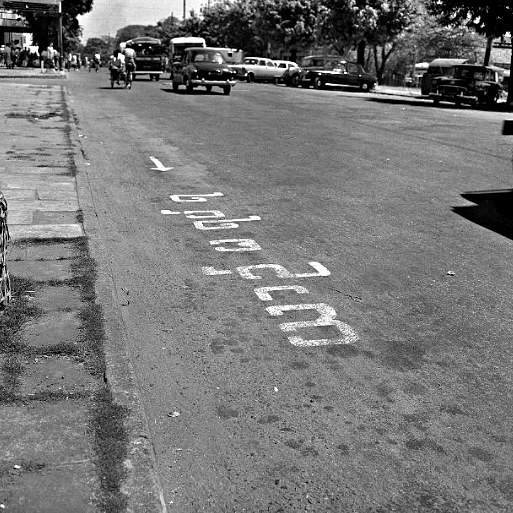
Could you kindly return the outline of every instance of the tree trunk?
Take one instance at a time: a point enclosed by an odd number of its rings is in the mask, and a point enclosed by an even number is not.
[[[366,42],[363,40],[357,44],[357,63],[365,67],[365,56]]]
[[[485,53],[483,65],[488,66],[489,64],[491,53],[493,42],[493,37],[488,37],[487,40],[486,50]]]

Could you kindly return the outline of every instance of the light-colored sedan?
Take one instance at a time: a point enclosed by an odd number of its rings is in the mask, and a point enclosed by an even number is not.
[[[239,77],[244,77],[248,82],[257,81],[268,81],[277,82],[281,77],[283,71],[276,66],[273,60],[261,57],[245,57],[241,64],[234,65],[230,66],[237,71]]]
[[[288,76],[294,72],[298,72],[299,68],[298,64],[292,61],[282,60],[274,60],[274,62],[281,74],[279,80],[284,82],[284,77]]]

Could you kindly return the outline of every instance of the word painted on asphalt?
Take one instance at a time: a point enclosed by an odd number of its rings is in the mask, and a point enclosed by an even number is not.
[[[304,347],[313,347],[355,343],[358,339],[356,332],[347,324],[337,319],[337,314],[334,308],[325,303],[301,303],[299,304],[275,305],[264,308],[269,315],[277,317],[293,311],[316,311],[318,315],[317,319],[304,321],[284,322],[280,323],[280,329],[287,334],[318,327],[332,327],[339,331],[336,338],[306,339],[296,334],[287,336],[293,346]],[[322,263],[311,261],[306,264],[314,270],[306,272],[294,272],[279,264],[259,264],[238,266],[233,269],[217,269],[212,266],[202,266],[202,273],[206,276],[222,276],[238,274],[244,280],[260,280],[270,274],[280,279],[300,279],[326,277],[332,274]],[[252,215],[245,218],[227,219],[224,213],[219,210],[187,210],[182,212],[171,210],[161,210],[162,215],[184,215],[187,219],[191,219],[194,227],[201,231],[235,229],[239,228],[241,223],[261,221],[260,216]],[[253,239],[243,238],[210,239],[209,243],[215,251],[226,253],[244,253],[258,251],[262,251],[262,247]],[[254,291],[259,300],[265,302],[274,300],[270,292],[279,292],[290,291],[300,295],[309,294],[309,290],[299,285],[277,285],[275,286],[256,287]],[[201,194],[185,194],[171,195],[170,199],[176,203],[203,203],[215,198],[220,198],[225,196],[220,192]]]
[[[317,262],[309,262],[308,264],[315,269],[316,272],[312,273],[292,273],[282,266],[278,264],[260,264],[237,267],[236,270],[243,279],[254,280],[262,279],[262,275],[253,273],[254,270],[264,270],[269,269],[273,271],[278,278],[298,278],[321,277],[328,276],[331,274],[329,270],[321,264]],[[216,270],[212,267],[203,267],[202,270],[203,274],[207,275],[228,274],[232,274],[232,271],[220,270]]]
[[[150,160],[157,166],[150,169],[161,171],[167,171],[173,169],[173,167],[165,167],[160,160],[152,156],[149,156]]]

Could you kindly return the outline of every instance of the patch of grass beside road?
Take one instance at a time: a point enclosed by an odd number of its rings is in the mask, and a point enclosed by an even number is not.
[[[91,404],[88,430],[91,436],[91,442],[95,455],[96,470],[99,478],[100,490],[94,497],[100,512],[121,513],[126,510],[127,498],[121,489],[127,472],[124,465],[128,452],[128,435],[124,424],[130,410],[115,403],[109,384],[105,379],[106,364],[104,351],[105,337],[102,308],[96,302],[95,286],[96,276],[96,264],[89,254],[87,239],[83,238],[75,240],[70,263],[71,275],[70,279],[39,281],[23,279],[16,276],[11,276],[13,300],[0,314],[0,409],[11,403],[32,404],[35,408],[38,402],[57,402],[70,399],[79,399],[85,396],[79,393],[68,396],[50,391],[42,391],[29,395],[19,396],[20,380],[28,358],[67,356],[82,363],[90,374],[98,379],[98,387],[90,394]],[[80,291],[82,306],[78,313],[80,320],[78,344],[71,344],[57,341],[53,345],[39,346],[28,346],[22,339],[19,332],[26,323],[36,321],[43,313],[42,309],[34,305],[33,296],[48,286],[64,286],[73,287]],[[26,244],[59,244],[58,240],[46,241],[33,241]]]

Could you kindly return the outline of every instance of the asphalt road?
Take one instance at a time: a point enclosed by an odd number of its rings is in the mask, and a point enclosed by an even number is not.
[[[180,512],[505,512],[513,510],[512,347],[512,139],[500,135],[504,114],[448,106],[438,108],[419,100],[338,90],[317,91],[262,84],[238,84],[228,97],[219,92],[172,93],[169,81],[136,80],[132,90],[110,89],[106,73],[71,73],[68,87],[79,130],[87,179],[101,230],[90,235],[103,247],[99,271],[112,277],[126,332],[127,348],[150,424],[168,510]]]

